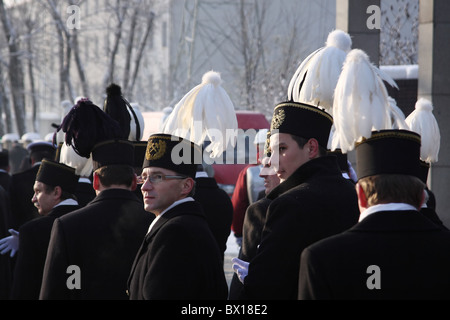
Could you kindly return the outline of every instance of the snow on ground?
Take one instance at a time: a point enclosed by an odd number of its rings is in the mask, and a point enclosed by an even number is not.
[[[225,252],[224,261],[224,270],[226,278],[229,287],[233,274],[231,259],[238,256],[239,251],[239,247],[236,242],[233,232],[230,232],[230,234],[227,241],[227,248]]]

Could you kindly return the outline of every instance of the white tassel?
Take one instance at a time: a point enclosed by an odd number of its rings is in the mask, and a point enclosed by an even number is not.
[[[396,129],[409,130],[409,127],[405,121],[405,116],[401,109],[398,107],[396,101],[392,97],[388,97],[389,104],[391,117],[392,127],[392,129]]]
[[[431,163],[438,161],[438,155],[440,147],[440,132],[438,124],[432,112],[433,108],[431,101],[421,98],[415,103],[415,110],[406,118],[406,122],[411,130],[417,133],[421,136],[421,159],[426,162]]]
[[[208,147],[211,158],[219,157],[227,149],[228,141],[233,148],[236,142],[235,135],[237,132],[237,119],[233,104],[230,98],[221,85],[222,81],[219,73],[213,71],[209,71],[202,76],[202,83],[190,90],[177,104],[172,112],[166,120],[162,132],[186,138],[197,144],[202,145],[204,141],[208,139],[211,143]]]
[[[346,32],[339,30],[334,30],[329,34],[326,42],[326,46],[319,49],[310,54],[300,65],[291,79],[288,89],[288,100],[310,104],[324,108],[327,112],[331,114],[333,99],[333,93],[345,59],[346,55],[351,49],[351,38]]]
[[[353,150],[355,142],[361,141],[364,138],[369,138],[373,130],[391,129],[392,125],[390,116],[389,107],[388,94],[379,71],[370,61],[366,53],[359,49],[354,49],[348,53],[334,93],[333,110],[333,117],[340,146],[343,153]]]

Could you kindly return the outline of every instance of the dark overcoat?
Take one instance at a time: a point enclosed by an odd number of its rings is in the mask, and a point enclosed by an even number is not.
[[[208,224],[217,242],[223,259],[226,249],[226,245],[231,229],[231,225],[233,217],[233,208],[231,200],[227,193],[223,190],[219,188],[215,179],[211,177],[195,178],[196,183],[195,190],[194,199],[201,204]]]
[[[416,211],[382,211],[371,214],[346,232],[323,240],[305,249],[302,255],[299,282],[299,299],[450,299],[450,231],[444,229]]]
[[[0,171],[0,186],[1,186],[8,192],[9,190],[11,178],[11,176],[8,172]]]
[[[83,207],[86,205],[96,197],[96,193],[93,187],[92,183],[84,182],[78,182],[77,187],[75,193],[75,195],[80,206]]]
[[[38,300],[40,291],[44,266],[52,227],[54,220],[70,212],[81,208],[77,205],[61,205],[52,209],[47,216],[36,218],[24,224],[19,230],[19,250],[15,266],[13,282],[11,294],[11,299]]]
[[[275,188],[269,193],[268,198],[272,200],[268,208],[260,246],[255,257],[250,262],[248,274],[244,281],[245,299],[297,299],[298,279],[300,263],[300,256],[304,248],[319,240],[346,230],[358,222],[359,212],[356,192],[353,184],[343,177],[334,156],[327,156],[310,160],[298,168],[290,177]]]
[[[189,201],[177,205],[166,212],[159,218],[146,236],[136,257],[128,282],[130,299],[137,300],[180,300],[211,299],[226,300],[228,291],[219,249],[206,221],[200,203],[193,201]]]
[[[127,279],[136,253],[154,216],[143,209],[142,203],[132,191],[121,189],[108,189],[99,193],[96,198],[82,208],[55,220],[52,231],[43,277],[43,281],[39,299],[129,299],[126,293]],[[81,283],[81,289],[66,284],[69,277],[73,276],[72,281],[76,284],[75,271],[68,272],[68,266],[78,266]]]
[[[266,218],[266,212],[271,200],[265,197],[253,203],[248,207],[244,218],[243,231],[243,236],[241,248],[240,247],[238,258],[247,262],[251,261],[256,254],[259,245],[261,241],[261,236]],[[243,293],[244,288],[236,273],[234,273],[230,285],[229,300],[237,300],[241,298]]]

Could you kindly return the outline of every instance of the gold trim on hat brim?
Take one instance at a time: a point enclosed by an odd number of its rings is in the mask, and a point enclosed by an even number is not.
[[[202,152],[201,147],[196,144],[193,142],[187,139],[181,138],[183,137],[173,136],[157,135],[153,135],[151,136],[150,136],[147,142],[152,139],[162,139],[177,142],[186,142],[191,144],[197,151],[201,153]],[[172,137],[179,139],[180,140],[172,140]]]
[[[363,137],[363,138],[360,142],[356,142],[354,146],[358,146],[368,141],[373,141],[385,138],[398,138],[410,140],[419,143],[417,144],[421,144],[420,134],[419,136],[417,133],[401,130],[389,130],[385,131],[381,131],[373,132],[370,138],[367,138]]]
[[[290,102],[287,102],[279,104],[274,108],[274,114],[276,110],[281,107],[286,107],[286,106],[299,108],[315,112],[327,118],[332,122],[333,122],[333,118],[330,114],[323,110],[319,108],[314,106],[301,103],[297,102],[297,103]]]

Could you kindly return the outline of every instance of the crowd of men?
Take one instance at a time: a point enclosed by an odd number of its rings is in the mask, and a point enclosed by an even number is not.
[[[422,135],[409,128],[385,128],[378,130],[371,124],[370,134],[351,143],[356,152],[356,173],[341,151],[330,149],[331,134],[341,135],[337,114],[312,103],[289,99],[276,105],[261,152],[259,175],[264,182],[264,191],[249,203],[241,220],[239,256],[233,259],[235,274],[229,287],[224,276],[224,253],[233,218],[233,202],[211,177],[206,174],[201,159],[204,154],[202,145],[165,131],[142,138],[143,124],[137,111],[123,97],[119,87],[111,84],[102,110],[89,99],[79,99],[57,128],[53,142],[39,142],[28,145],[28,169],[8,176],[0,189],[2,299],[81,299],[208,300],[385,299],[450,299],[450,231],[442,224],[435,210],[432,193],[426,186],[427,163],[421,160]],[[364,55],[348,63],[364,63]],[[301,76],[305,85],[306,73]]]

